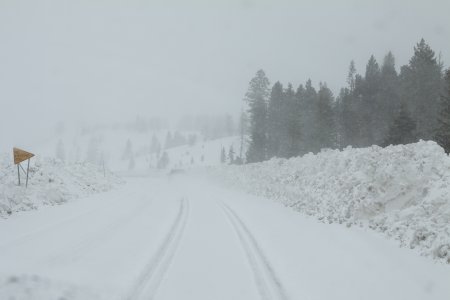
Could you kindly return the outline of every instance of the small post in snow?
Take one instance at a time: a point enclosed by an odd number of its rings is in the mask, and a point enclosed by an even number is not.
[[[21,182],[20,184],[20,167],[19,169],[20,164],[21,163],[17,164],[18,174],[18,184],[20,187]]]
[[[13,148],[14,164],[18,165],[17,166],[18,172],[18,183],[19,187],[21,185],[20,178],[20,170],[21,168],[24,173],[26,173],[26,188],[28,184],[29,175],[29,171],[30,159],[35,155],[33,154],[18,148]],[[27,170],[27,171],[24,170],[20,163],[28,159]]]
[[[27,165],[26,180],[26,188],[27,188],[29,176],[29,169],[30,163],[30,159],[26,160],[28,161]]]

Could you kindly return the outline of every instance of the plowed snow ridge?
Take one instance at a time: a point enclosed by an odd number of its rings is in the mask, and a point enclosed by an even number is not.
[[[222,181],[256,195],[272,199],[303,213],[314,216],[327,223],[343,223],[349,226],[355,225],[366,226],[382,232],[399,241],[404,246],[417,249],[423,254],[450,263],[450,177],[450,158],[438,144],[422,141],[414,144],[391,146],[383,148],[377,146],[355,149],[349,147],[343,150],[325,150],[315,155],[310,153],[303,156],[289,159],[281,159],[275,158],[265,162],[236,166],[228,166],[212,169],[211,172]]]

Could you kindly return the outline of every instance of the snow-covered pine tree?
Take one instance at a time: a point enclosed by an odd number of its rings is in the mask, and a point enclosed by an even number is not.
[[[374,134],[374,143],[377,145],[382,145],[384,140],[388,134],[389,126],[394,121],[395,112],[400,108],[400,99],[399,78],[395,66],[395,58],[391,52],[389,52],[384,58],[383,64],[381,68],[380,89],[377,98],[377,113],[374,122],[375,129]]]
[[[388,135],[384,143],[385,146],[392,145],[405,144],[412,143],[416,141],[416,123],[414,119],[410,116],[409,110],[405,103],[402,103],[398,112],[394,120],[389,129]]]
[[[375,138],[379,123],[377,121],[379,118],[379,106],[377,102],[380,90],[381,74],[380,68],[374,56],[372,55],[367,63],[365,75],[361,89],[361,105],[359,111],[359,115],[361,119],[360,125],[361,135],[361,140],[359,144],[362,146],[369,146],[375,144]]]
[[[232,145],[231,145],[228,152],[228,158],[229,164],[234,164],[235,162],[235,153]]]
[[[445,76],[445,84],[446,88],[442,95],[441,94],[440,110],[438,118],[438,127],[435,139],[441,147],[442,146],[447,154],[450,153],[450,69],[448,69]]]
[[[135,167],[135,161],[134,156],[131,156],[129,159],[128,170],[133,170]]]
[[[301,154],[312,152],[316,152],[320,149],[317,144],[316,135],[316,131],[317,103],[316,104],[317,97],[317,93],[316,89],[312,86],[312,82],[309,78],[304,87],[300,85],[298,89],[297,88],[296,96],[299,102],[300,108],[300,125],[302,133],[300,144],[301,148]]]
[[[246,141],[246,136],[248,129],[248,118],[246,113],[242,110],[240,115],[239,122],[240,140],[239,157],[242,158],[244,154],[244,149]]]
[[[355,81],[356,69],[354,60],[351,60],[349,67],[347,78],[347,82],[349,87],[350,92],[353,92],[355,89]]]
[[[272,88],[268,106],[267,129],[267,154],[269,158],[280,155],[279,150],[283,132],[283,120],[282,109],[284,97],[283,88],[282,84],[280,82],[276,82]]]
[[[127,139],[127,140],[122,156],[122,160],[130,159],[133,154],[133,150],[132,143],[130,139]]]
[[[345,88],[341,89],[337,102],[338,107],[337,110],[339,114],[337,117],[339,123],[338,127],[340,131],[338,134],[340,138],[340,148],[344,148],[349,145],[358,146],[361,144],[361,128],[360,124],[364,121],[361,117],[360,93],[363,80],[361,76],[356,72],[353,60],[350,64],[348,80],[349,86]]]
[[[263,70],[258,70],[254,78],[250,81],[248,90],[246,94],[245,99],[249,107],[248,111],[250,118],[250,135],[249,148],[247,152],[247,162],[259,162],[266,159],[267,141],[267,101],[269,93],[269,81]]]
[[[281,124],[279,156],[282,157],[288,158],[299,155],[300,153],[301,124],[300,123],[300,102],[298,98],[297,98],[293,89],[292,84],[289,83],[288,86],[283,93],[283,100],[281,110]]]
[[[408,65],[402,67],[400,76],[402,83],[402,100],[407,101],[412,117],[417,123],[417,139],[422,139],[426,140],[434,138],[437,127],[437,118],[439,107],[442,84],[442,65],[438,63],[435,53],[423,39],[414,47],[414,55],[410,60]]]
[[[333,101],[334,103],[333,95],[331,91],[325,83],[324,84],[320,84],[320,88],[318,92],[317,106],[316,129],[316,137],[317,143],[320,149],[325,148],[334,148],[336,145],[336,133],[335,118],[333,110]]]
[[[163,169],[167,167],[169,163],[169,157],[167,152],[165,150],[159,160],[157,165],[158,169]]]
[[[226,162],[226,154],[225,149],[223,146],[221,150],[220,161],[222,164]]]

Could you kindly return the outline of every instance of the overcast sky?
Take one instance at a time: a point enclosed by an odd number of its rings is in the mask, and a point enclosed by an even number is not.
[[[387,51],[391,50],[397,58],[397,67],[407,63],[413,52],[413,46],[423,37],[437,53],[441,52],[446,67],[450,61],[450,1],[439,0],[425,1],[353,1],[258,1],[254,0],[232,1],[101,1],[91,0],[81,1],[0,0],[0,147],[14,143],[25,144],[25,140],[38,137],[37,131],[52,127],[55,122],[63,120],[106,121],[150,115],[175,116],[185,113],[212,113],[227,112],[235,114],[239,111],[249,80],[259,68],[263,68],[271,81],[291,82],[296,86],[310,78],[317,87],[319,81],[326,81],[335,93],[344,85],[349,62],[354,58],[358,71],[363,72],[368,58],[373,53],[380,62]]]

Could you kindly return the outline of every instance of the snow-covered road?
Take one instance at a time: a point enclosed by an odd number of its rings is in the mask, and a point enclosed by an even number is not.
[[[51,299],[54,295],[80,299],[94,298],[109,299],[325,299],[450,299],[450,268],[433,262],[407,249],[398,248],[396,242],[386,240],[372,231],[340,225],[326,225],[270,201],[223,188],[194,175],[180,175],[170,178],[164,176],[129,178],[127,184],[115,190],[55,207],[45,207],[39,210],[20,213],[0,222],[0,300],[12,295],[20,295],[25,299]]]

